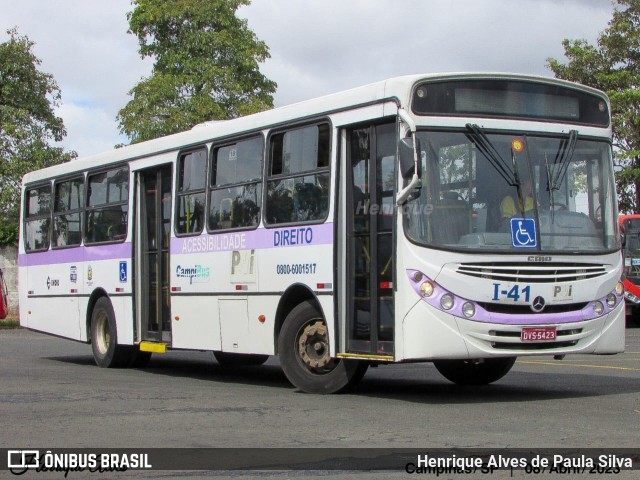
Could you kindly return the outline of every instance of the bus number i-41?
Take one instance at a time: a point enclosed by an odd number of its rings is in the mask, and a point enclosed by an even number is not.
[[[497,301],[505,299],[509,299],[515,302],[522,300],[529,303],[531,294],[530,289],[530,285],[523,286],[519,284],[508,284],[506,285],[498,283],[494,283],[493,286],[494,287],[492,300]]]

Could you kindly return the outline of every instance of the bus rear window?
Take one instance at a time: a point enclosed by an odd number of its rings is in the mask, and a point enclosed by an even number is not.
[[[477,116],[577,123],[605,127],[609,126],[609,114],[607,104],[604,98],[590,93],[558,85],[535,83],[519,80],[501,80],[474,79],[470,80],[457,80],[444,82],[422,83],[416,87],[413,94],[412,107],[414,113],[421,115],[464,116]]]

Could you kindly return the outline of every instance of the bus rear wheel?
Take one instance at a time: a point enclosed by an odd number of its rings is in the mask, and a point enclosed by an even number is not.
[[[114,312],[110,301],[107,297],[102,297],[97,300],[92,313],[91,322],[91,343],[95,362],[99,367],[108,368],[123,367],[128,365],[132,358],[133,351],[131,346],[117,345],[117,331]]]
[[[358,383],[364,375],[368,367],[367,363],[356,360],[337,359],[330,356],[329,341],[326,323],[322,315],[311,302],[305,301],[294,308],[285,319],[278,341],[278,349],[280,361],[284,372],[289,381],[295,386],[308,393],[315,393],[328,394],[344,391]]]
[[[491,358],[468,360],[434,360],[434,365],[441,374],[450,381],[459,385],[484,385],[489,384],[498,380],[507,374],[511,369],[516,361],[516,357],[506,357],[504,358]]]

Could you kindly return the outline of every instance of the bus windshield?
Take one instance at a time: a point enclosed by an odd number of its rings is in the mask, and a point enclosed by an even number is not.
[[[437,248],[456,250],[506,251],[522,253],[536,251],[572,253],[610,251],[619,248],[619,240],[610,144],[605,141],[579,139],[576,132],[566,135],[524,135],[516,133],[487,133],[469,124],[466,131],[419,131],[417,135],[421,146],[421,187],[411,195],[404,209],[406,234],[415,242]],[[518,229],[527,235],[525,241],[517,235]]]

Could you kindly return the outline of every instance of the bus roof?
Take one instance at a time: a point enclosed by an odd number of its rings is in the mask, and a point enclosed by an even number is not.
[[[162,153],[180,150],[244,132],[256,131],[293,121],[320,116],[358,106],[388,101],[404,107],[409,105],[413,86],[420,81],[431,80],[476,79],[508,79],[547,83],[585,91],[602,97],[608,101],[607,96],[601,91],[579,84],[549,77],[508,73],[476,72],[478,73],[448,73],[399,76],[348,90],[315,98],[230,120],[209,121],[197,125],[186,131],[80,158],[44,169],[28,173],[23,177],[23,183],[31,183],[51,177],[145,157]],[[395,110],[388,115],[396,114]]]

